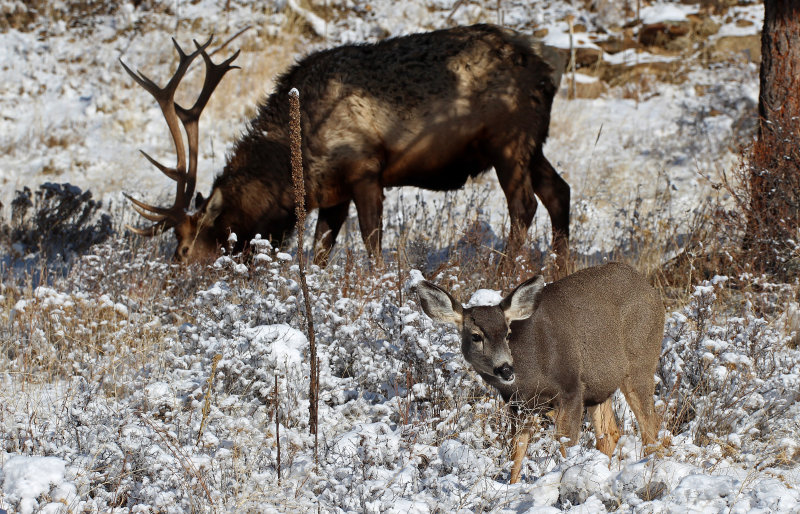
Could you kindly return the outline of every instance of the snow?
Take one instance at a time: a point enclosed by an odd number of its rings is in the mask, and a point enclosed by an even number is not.
[[[443,466],[447,469],[457,469],[477,471],[481,473],[487,472],[490,466],[490,462],[487,458],[479,456],[473,449],[464,444],[454,440],[447,440],[442,443],[438,450],[438,454]]]
[[[742,23],[727,23],[723,25],[715,36],[716,38],[727,37],[733,37],[754,36],[759,34],[763,25],[764,11],[761,5],[753,4],[754,5],[734,6],[731,10],[731,14],[744,22]]]
[[[564,77],[568,82],[573,80],[577,83],[584,84],[591,84],[599,82],[599,78],[588,75],[581,73],[567,73]]]
[[[541,40],[546,44],[557,48],[566,49],[570,49],[570,34],[566,31],[554,31],[549,33]],[[572,41],[573,48],[585,48],[597,50],[600,50],[600,47],[590,41],[587,35],[583,34],[573,34]]]
[[[559,491],[559,497],[575,505],[585,504],[591,497],[608,500],[612,499],[611,490],[611,483],[612,473],[610,469],[610,463],[605,455],[599,452],[590,452],[580,461],[566,468],[561,477]]]
[[[680,22],[688,20],[686,14],[680,5],[661,3],[650,6],[643,7],[640,12],[641,22],[646,25],[668,22]]]
[[[631,48],[614,54],[603,53],[603,59],[608,63],[613,64],[650,63],[663,63],[674,62],[678,57],[666,55],[657,55]]]
[[[479,289],[473,293],[465,307],[484,306],[490,306],[497,305],[502,301],[503,297],[500,292],[495,290]]]
[[[23,456],[19,455],[5,456],[0,455],[0,483],[2,483],[2,494],[7,496],[11,502],[18,502],[16,511],[20,514],[27,514],[35,512],[58,512],[63,505],[62,500],[71,501],[75,499],[75,487],[65,480],[66,463],[63,459],[53,457]],[[54,501],[41,506],[37,499],[46,493]]]
[[[244,331],[243,335],[249,340],[249,344],[253,347],[270,353],[270,360],[272,365],[289,369],[294,369],[303,362],[303,348],[309,344],[306,337],[299,331],[285,324],[253,327]]]

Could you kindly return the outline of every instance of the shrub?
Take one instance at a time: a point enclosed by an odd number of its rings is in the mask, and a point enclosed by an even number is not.
[[[0,219],[0,251],[13,258],[20,258],[39,252],[48,265],[58,262],[66,263],[71,260],[73,255],[83,253],[91,246],[104,241],[112,234],[111,217],[105,213],[99,214],[102,203],[93,199],[90,191],[84,191],[71,184],[43,183],[35,193],[27,187],[17,193],[11,204],[11,218],[9,224]]]

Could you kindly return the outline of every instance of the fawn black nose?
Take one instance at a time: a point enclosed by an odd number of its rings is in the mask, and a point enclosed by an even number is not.
[[[507,382],[513,381],[514,377],[514,372],[513,368],[510,364],[506,363],[501,366],[494,369],[493,371],[496,376]]]

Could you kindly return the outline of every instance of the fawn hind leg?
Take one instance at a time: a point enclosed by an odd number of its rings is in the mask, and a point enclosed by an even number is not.
[[[640,430],[645,454],[650,453],[647,447],[657,442],[658,430],[660,422],[656,413],[653,399],[654,385],[652,378],[645,380],[632,381],[623,385],[623,393],[638,422]]]
[[[613,409],[612,398],[610,396],[607,400],[600,404],[588,408],[596,436],[596,448],[603,453],[611,457],[616,447],[620,434]]]

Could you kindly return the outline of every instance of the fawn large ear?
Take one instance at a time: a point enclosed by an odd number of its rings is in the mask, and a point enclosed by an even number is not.
[[[544,281],[543,276],[539,275],[521,284],[510,293],[499,305],[503,311],[508,322],[525,319],[531,316],[535,309],[536,300],[544,285]]]
[[[417,291],[423,311],[431,318],[440,321],[453,323],[457,325],[461,325],[463,318],[463,309],[460,303],[455,300],[449,293],[427,281],[423,281],[417,284]]]

